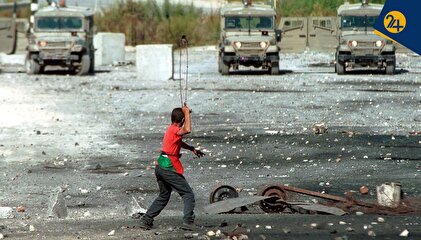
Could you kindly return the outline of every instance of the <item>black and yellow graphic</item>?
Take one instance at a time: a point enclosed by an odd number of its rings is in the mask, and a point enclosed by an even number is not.
[[[421,0],[387,0],[378,19],[375,24],[375,33],[383,37],[398,43],[421,55],[421,46],[420,42],[421,36],[421,15],[420,11],[421,7]]]
[[[402,32],[405,29],[406,25],[406,19],[405,15],[398,11],[392,11],[388,13],[387,13],[385,17],[384,18],[384,26],[387,31],[394,34]]]

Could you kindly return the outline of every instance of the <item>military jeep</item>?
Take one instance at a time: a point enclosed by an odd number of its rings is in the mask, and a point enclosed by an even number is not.
[[[386,74],[394,74],[396,64],[395,51],[395,47],[392,41],[382,38],[374,33],[374,25],[376,20],[381,12],[383,5],[377,4],[369,4],[367,0],[362,0],[362,4],[352,4],[346,3],[338,8],[338,32],[337,30],[338,45],[336,51],[336,65],[335,69],[338,75],[345,74],[348,69],[376,69],[385,70]]]
[[[63,67],[80,75],[84,75],[94,72],[94,48],[93,44],[94,28],[93,12],[86,8],[74,7],[68,7],[48,6],[37,11],[34,16],[34,24],[32,32],[29,36],[25,66],[27,74],[38,74],[44,71],[46,66],[58,66]]]
[[[219,45],[218,70],[223,75],[229,74],[230,68],[237,71],[240,65],[244,66],[267,69],[272,74],[279,74],[279,58],[281,34],[280,30],[276,30],[275,22],[276,12],[270,5],[258,4],[253,4],[251,0],[248,0],[243,3],[230,3],[221,8],[221,31]]]

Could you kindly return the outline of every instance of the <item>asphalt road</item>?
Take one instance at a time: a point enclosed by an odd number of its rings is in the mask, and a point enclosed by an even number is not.
[[[337,216],[298,214],[265,214],[255,205],[249,206],[249,211],[242,214],[205,215],[203,208],[208,202],[210,192],[217,185],[228,184],[241,190],[240,196],[245,197],[257,194],[261,187],[268,184],[283,184],[341,196],[348,191],[353,191],[356,198],[373,204],[376,200],[376,186],[386,182],[401,182],[405,199],[420,198],[421,144],[421,109],[421,62],[419,57],[411,55],[398,55],[398,75],[388,77],[378,72],[362,71],[339,77],[333,71],[333,55],[307,52],[303,54],[282,54],[281,74],[273,77],[260,70],[243,69],[229,76],[220,76],[217,72],[216,52],[210,47],[190,49],[190,58],[188,84],[188,103],[193,110],[193,132],[185,141],[199,147],[208,154],[204,159],[195,159],[191,153],[183,153],[186,177],[195,191],[197,202],[197,222],[205,226],[193,239],[201,238],[208,230],[231,232],[240,223],[240,230],[251,239],[400,239],[399,234],[406,228],[409,232],[409,239],[421,239],[420,215],[380,216],[373,214]],[[12,239],[124,239],[184,239],[186,232],[176,228],[181,223],[182,203],[175,194],[167,207],[157,219],[154,230],[144,232],[136,228],[136,221],[129,216],[134,198],[146,209],[158,193],[153,173],[153,163],[159,150],[162,136],[169,122],[169,112],[180,104],[178,81],[162,81],[147,82],[137,78],[134,65],[100,67],[94,76],[75,77],[60,70],[37,76],[28,76],[21,72],[22,66],[1,66],[0,101],[0,168],[0,206],[11,207],[25,206],[25,213],[15,213],[16,218],[0,221],[0,233]],[[63,188],[69,215],[65,220],[49,219],[47,211],[51,193],[58,186]],[[325,123],[329,132],[315,135],[312,129],[315,123]],[[368,195],[359,195],[358,190],[364,184],[370,190]],[[134,60],[134,52],[127,52],[127,60]],[[303,201],[315,201],[314,197],[301,197]],[[386,222],[379,222],[378,217],[383,217]],[[225,219],[227,226],[219,227]],[[107,236],[114,229],[115,235]],[[376,236],[368,236],[371,230]]]

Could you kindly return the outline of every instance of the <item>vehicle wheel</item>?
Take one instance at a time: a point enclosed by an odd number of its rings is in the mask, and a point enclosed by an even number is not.
[[[279,213],[283,211],[287,206],[283,203],[278,201],[278,199],[285,201],[287,200],[287,196],[284,189],[280,186],[276,185],[269,185],[271,186],[266,186],[262,189],[258,195],[272,197],[272,198],[267,199],[260,201],[259,205],[262,210],[267,213]]]
[[[226,65],[226,64],[222,62],[220,66],[221,66],[221,74],[224,75],[229,75],[229,67],[230,69],[229,65]]]
[[[344,63],[340,63],[339,60],[336,64],[336,71],[338,75],[342,75],[345,74],[345,67]]]
[[[279,62],[272,62],[272,67],[271,65],[270,71],[271,75],[278,75],[279,73]]]
[[[84,75],[88,74],[88,73],[90,69],[91,63],[89,55],[86,55],[86,54],[82,56],[81,60],[80,65],[77,71],[77,75],[81,76]]]
[[[239,197],[238,193],[234,187],[227,185],[222,185],[217,187],[211,192],[209,199],[209,201],[211,204],[216,202],[226,200],[232,198],[237,198]]]
[[[388,63],[386,67],[386,70],[385,71],[387,75],[393,75],[395,74],[395,70],[396,66],[395,62],[391,62],[393,63]]]
[[[90,64],[89,73],[94,74],[95,70],[95,58],[94,54],[92,54],[90,60]]]
[[[223,62],[221,57],[219,54],[218,59],[218,72],[221,73],[222,73],[222,68]]]
[[[28,57],[25,62],[26,73],[30,75],[37,74],[39,74],[41,68],[39,64],[33,59],[29,57]]]

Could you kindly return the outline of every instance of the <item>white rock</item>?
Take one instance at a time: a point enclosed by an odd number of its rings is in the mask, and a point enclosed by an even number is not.
[[[211,237],[216,235],[217,234],[213,231],[208,231],[207,234],[207,236]]]
[[[248,240],[249,239],[247,235],[243,234],[238,235],[238,238],[236,239],[241,240]]]
[[[91,215],[92,214],[88,211],[83,214],[85,218],[86,217],[90,217]]]
[[[356,215],[359,216],[364,215],[364,213],[362,212],[356,212]]]
[[[254,226],[257,228],[258,228],[261,226],[259,225]]]
[[[113,230],[109,232],[108,235],[109,236],[114,236],[115,234],[115,230]]]
[[[13,209],[10,207],[0,207],[0,219],[14,218]]]
[[[378,217],[377,220],[379,223],[384,223],[385,221],[385,219],[381,217]]]
[[[376,235],[374,231],[373,230],[369,230],[368,232],[368,236],[375,237]]]
[[[271,229],[273,228],[269,225],[265,226],[265,229]]]
[[[218,229],[215,234],[216,237],[220,237],[222,232],[220,232],[222,231]]]
[[[4,239],[4,235],[2,234],[0,234],[0,239]]]
[[[318,224],[316,223],[311,223],[310,226],[312,228],[317,228],[318,226]]]
[[[339,224],[342,225],[346,225],[346,222],[342,221],[339,221]]]
[[[402,231],[399,235],[401,237],[408,237],[409,235],[409,231],[406,229]]]
[[[86,194],[89,193],[89,190],[80,188],[79,189],[82,194]]]
[[[29,226],[29,231],[32,232],[36,231],[35,230],[35,227],[32,225]]]

